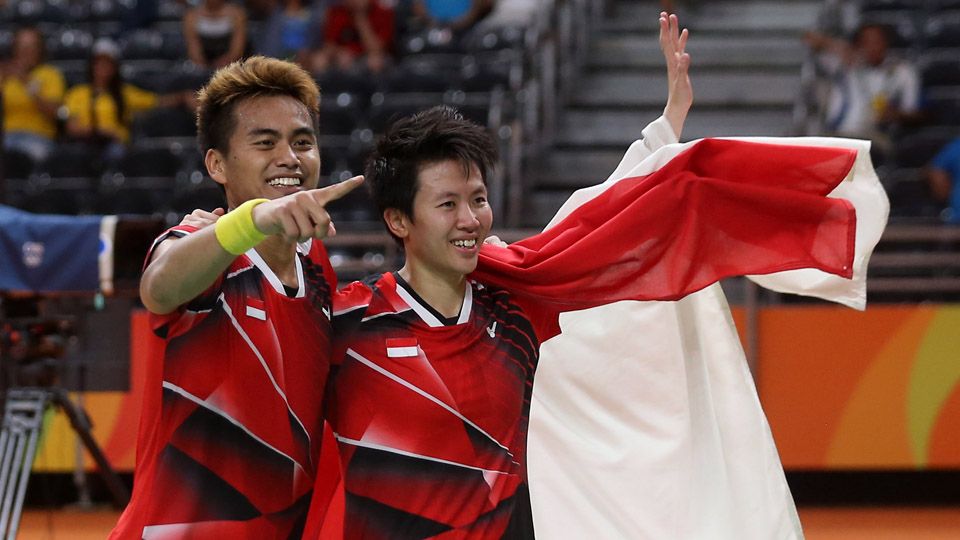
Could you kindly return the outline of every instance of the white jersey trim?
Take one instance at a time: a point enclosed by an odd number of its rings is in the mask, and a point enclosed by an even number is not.
[[[510,456],[512,461],[513,456],[508,447],[497,440],[472,421],[450,406],[426,391],[409,382],[356,352],[352,348],[348,348],[346,354],[350,356],[362,364],[418,394],[441,407],[475,429],[504,450]]]

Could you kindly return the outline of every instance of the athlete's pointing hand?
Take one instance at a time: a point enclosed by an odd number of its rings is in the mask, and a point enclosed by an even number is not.
[[[325,207],[328,203],[341,198],[363,183],[363,176],[356,176],[343,182],[322,188],[299,192],[259,204],[253,209],[252,216],[254,224],[259,231],[267,236],[277,234],[288,240],[302,242],[310,238],[322,238],[335,235],[335,228]]]

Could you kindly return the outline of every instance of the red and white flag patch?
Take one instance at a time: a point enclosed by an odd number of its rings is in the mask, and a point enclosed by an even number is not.
[[[419,350],[417,338],[390,338],[386,340],[386,349],[388,358],[396,358],[415,357],[419,355]]]
[[[264,301],[254,299],[247,299],[246,312],[247,316],[263,321],[267,320]]]

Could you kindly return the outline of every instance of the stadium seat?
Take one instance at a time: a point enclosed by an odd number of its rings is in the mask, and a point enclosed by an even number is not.
[[[936,154],[941,149],[959,133],[954,129],[942,129],[931,128],[899,138],[896,142],[894,160],[898,167],[921,167],[926,165]]]
[[[375,90],[375,83],[374,78],[367,76],[335,70],[331,70],[315,76],[316,80],[324,100],[329,96],[345,93],[354,95],[359,102],[367,100]]]
[[[164,42],[163,36],[158,30],[142,28],[134,30],[126,34],[122,39],[120,43],[120,47],[122,52],[122,57],[125,61],[145,59],[154,59],[162,57]]]
[[[926,47],[960,47],[960,11],[946,11],[948,12],[939,13],[936,17],[932,17],[928,20],[924,29],[924,36]]]
[[[159,108],[144,112],[136,117],[133,122],[132,131],[133,138],[137,140],[148,138],[168,138],[172,137],[185,138],[195,137],[196,129],[194,115],[183,108],[175,107],[171,108]]]
[[[464,61],[460,88],[465,91],[488,91],[498,87],[515,90],[519,87],[522,74],[519,57],[511,51],[497,51],[499,52],[471,55]]]
[[[414,92],[407,93],[376,93],[371,99],[371,105],[367,119],[367,123],[374,133],[381,133],[395,120],[426,109],[443,102],[444,98],[443,94]]]
[[[12,51],[12,47],[14,38],[14,31],[5,29],[0,31],[0,58],[9,58]]]
[[[935,13],[941,11],[960,10],[960,0],[927,0],[927,4],[930,10]]]
[[[32,158],[28,155],[15,150],[5,150],[3,153],[3,173],[5,178],[12,179],[26,179],[30,177],[33,172],[35,165]]]
[[[861,4],[860,9],[862,13],[873,12],[893,11],[902,10],[908,10],[919,7],[917,1],[903,0],[864,0]]]
[[[329,206],[328,210],[335,223],[339,221],[350,221],[355,222],[376,221],[376,210],[368,191],[364,189],[355,189]],[[360,171],[341,170],[334,173],[330,181],[340,182],[360,173]]]
[[[524,28],[515,26],[487,27],[481,25],[470,31],[464,39],[463,42],[467,52],[493,51],[503,49],[520,49],[524,47],[525,32]]]
[[[396,49],[399,57],[429,53],[460,53],[464,52],[462,41],[454,33],[447,29],[435,28],[426,29],[408,32],[398,37]]]
[[[120,67],[122,76],[124,80],[140,88],[161,94],[169,92],[174,86],[177,71],[175,63],[165,60],[149,59],[147,60],[140,60],[124,61]]]
[[[925,101],[924,109],[927,113],[930,124],[936,126],[953,127],[960,126],[960,90],[957,86],[952,88],[935,89],[928,91],[928,95]]]
[[[343,93],[333,96],[327,95],[321,102],[319,118],[320,122],[320,131],[325,135],[349,135],[355,130],[359,128],[364,115],[362,110],[358,104],[355,95]]]
[[[426,63],[405,63],[396,66],[385,74],[381,79],[378,86],[380,91],[388,93],[433,92],[442,92],[448,89],[456,87],[457,81],[453,80],[459,71],[442,72],[436,65]]]
[[[156,146],[142,143],[138,141],[129,148],[117,167],[117,171],[126,177],[161,177],[170,178],[171,185],[174,178],[183,166],[182,151],[165,145]]]
[[[920,62],[922,78],[922,88],[927,89],[939,86],[960,86],[960,48],[946,52],[939,52],[934,55],[927,55],[922,58]]]
[[[886,182],[891,208],[891,217],[922,218],[932,218],[939,215],[943,206],[934,199],[919,169],[909,168],[896,170],[890,173]]]
[[[94,180],[89,178],[59,178],[39,177],[30,180],[28,187],[19,203],[20,208],[35,213],[73,215],[90,213],[93,209],[95,198]]]
[[[46,40],[47,51],[50,60],[54,61],[61,60],[73,60],[87,62],[94,39],[91,33],[80,29],[64,28],[55,33]]]
[[[899,49],[912,48],[920,44],[921,33],[919,29],[916,14],[913,10],[889,11],[863,13],[860,24],[878,24],[888,27],[890,34],[890,44],[892,48]]]
[[[48,175],[52,178],[69,178],[82,177],[91,178],[98,177],[103,173],[102,162],[100,158],[100,150],[92,145],[80,142],[62,142],[57,144],[51,158],[40,166],[40,171]]]
[[[17,26],[24,25],[58,25],[66,22],[67,16],[65,12],[57,2],[48,2],[44,0],[20,0],[10,3],[7,16],[12,23]]]

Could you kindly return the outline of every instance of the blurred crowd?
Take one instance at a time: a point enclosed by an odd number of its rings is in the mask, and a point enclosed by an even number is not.
[[[872,143],[872,159],[890,194],[893,218],[960,224],[960,78],[960,0],[825,0],[818,27],[803,38],[810,49],[814,76],[807,89],[811,112],[810,133],[869,139]]]
[[[97,204],[106,190],[123,187],[128,178],[171,176],[193,167],[191,185],[204,175],[192,150],[194,94],[214,70],[248,55],[259,54],[295,61],[316,76],[325,95],[322,134],[332,136],[325,174],[347,175],[359,169],[356,131],[368,144],[390,118],[424,105],[415,99],[397,100],[384,96],[391,93],[435,92],[429,99],[451,101],[483,124],[490,124],[490,94],[495,87],[510,84],[518,59],[505,53],[521,39],[515,35],[470,33],[495,8],[494,0],[95,0],[25,0],[0,3],[0,83],[2,87],[4,168],[6,178],[34,180],[14,198],[31,210],[70,213],[149,210],[152,202],[143,197]],[[75,194],[59,203],[48,196],[31,198],[31,194],[61,176],[97,184],[93,198]],[[472,101],[472,90],[483,94]],[[55,182],[66,189],[70,182]]]

